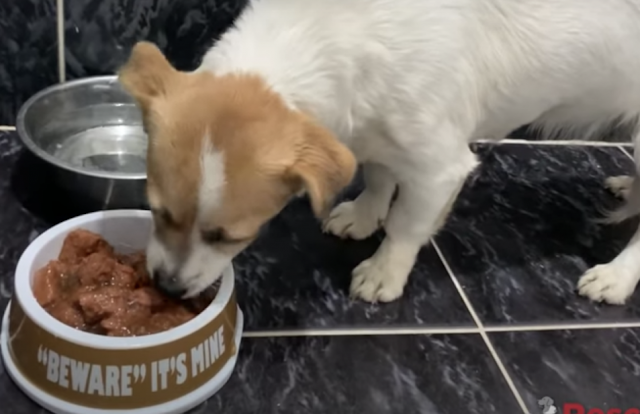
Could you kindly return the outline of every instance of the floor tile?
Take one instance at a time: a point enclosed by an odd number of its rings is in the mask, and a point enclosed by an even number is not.
[[[113,74],[128,58],[131,48],[138,40],[148,40],[158,45],[166,54],[169,60],[181,70],[190,70],[195,69],[207,48],[229,27],[246,4],[247,0],[84,0],[65,0],[65,26],[67,74],[69,78],[75,78],[98,75]]]
[[[13,169],[15,161],[22,152],[22,147],[18,142],[15,133],[0,132],[0,227],[0,310],[4,310],[13,290],[13,279],[15,267],[20,256],[26,247],[39,233],[45,226],[39,219],[32,216],[20,203],[16,198],[11,187],[11,182],[10,178],[13,174]]]
[[[634,148],[634,147],[629,146],[625,146],[623,149],[630,155],[633,157],[635,153]]]
[[[40,90],[57,82],[58,78],[56,27],[56,0],[2,0],[0,6],[0,125],[15,125],[15,118],[20,107],[30,96]]]
[[[440,260],[432,247],[423,249],[401,300],[385,304],[371,304],[349,299],[349,287],[352,269],[374,253],[382,238],[379,234],[365,241],[344,241],[332,236],[322,233],[320,225],[313,216],[305,199],[292,202],[278,217],[271,222],[265,234],[234,261],[238,274],[238,296],[247,317],[248,329],[324,329],[361,327],[454,326],[475,326]]]
[[[438,336],[320,337],[244,339],[237,365],[231,378],[219,394],[188,413],[251,414],[324,414],[332,412],[343,414],[367,413],[372,414],[507,414],[518,414],[519,408],[492,358],[488,353],[481,338],[474,335]],[[38,407],[24,396],[4,373],[0,361],[0,397],[4,402],[5,414],[26,414],[38,413]]]
[[[537,402],[546,396],[552,398],[560,414],[565,403],[581,404],[587,408],[600,408],[606,413],[608,409],[618,408],[624,411],[629,408],[640,408],[638,393],[640,386],[640,329],[608,329],[600,330],[558,331],[507,333],[492,334],[491,338],[494,345],[532,414],[542,412]]]
[[[507,144],[477,147],[483,163],[469,180],[457,202],[445,228],[436,239],[445,257],[485,324],[522,323],[536,323],[611,320],[638,320],[640,315],[640,293],[636,294],[626,307],[617,307],[595,304],[575,294],[575,286],[580,275],[593,265],[610,261],[620,252],[637,227],[637,219],[615,226],[602,226],[594,222],[604,210],[612,209],[621,203],[603,188],[605,177],[633,172],[633,162],[617,148],[572,146],[536,146]]]
[[[0,399],[2,402],[2,410],[3,414],[49,414],[50,412],[39,406],[27,397],[15,384],[9,376],[5,369],[2,359],[0,357]]]
[[[448,414],[471,413],[484,414],[517,414],[519,409],[481,338],[475,335],[439,336],[417,336],[289,338],[245,340],[235,374],[220,394],[209,401],[203,412],[231,413],[235,414],[252,413],[304,413],[308,414],[333,412],[343,414],[359,413]]]

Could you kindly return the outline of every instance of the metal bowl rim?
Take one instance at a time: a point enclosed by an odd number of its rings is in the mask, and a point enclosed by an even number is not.
[[[100,76],[88,77],[56,84],[50,86],[38,92],[28,99],[21,107],[18,113],[16,121],[16,128],[19,137],[23,144],[33,153],[40,158],[57,167],[80,175],[113,180],[144,180],[147,178],[146,173],[139,174],[95,171],[81,169],[65,163],[48,153],[33,141],[26,128],[25,121],[26,114],[36,102],[56,91],[67,89],[87,84],[108,83],[117,83],[118,79],[117,75],[109,75],[105,76]]]

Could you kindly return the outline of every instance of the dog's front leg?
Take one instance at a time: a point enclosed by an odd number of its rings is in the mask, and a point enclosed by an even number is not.
[[[627,246],[614,260],[607,264],[598,265],[588,270],[580,279],[578,283],[578,289],[580,294],[589,298],[594,301],[599,302],[603,301],[609,304],[618,305],[623,305],[634,292],[637,285],[640,280],[640,227],[639,227]]]
[[[396,185],[394,178],[388,169],[379,164],[367,163],[363,167],[365,190],[354,200],[341,203],[335,207],[328,218],[324,223],[324,230],[339,237],[360,240],[368,237],[380,228],[387,216]]]
[[[618,305],[624,304],[634,292],[640,280],[640,225],[631,240],[622,252],[614,259],[610,263],[598,265],[590,269],[579,279],[578,286],[579,293],[595,301]],[[620,209],[615,211],[605,220],[610,223],[620,222],[637,215],[640,202],[640,132],[634,137],[635,148],[636,173],[632,176],[611,177],[606,182],[607,187],[616,195],[626,199],[626,204]]]
[[[354,271],[350,290],[352,296],[371,302],[387,302],[395,300],[401,296],[419,251],[444,222],[449,211],[468,174],[477,164],[476,157],[465,147],[453,152],[449,158],[439,153],[435,159],[408,160],[398,167],[394,174],[398,179],[399,190],[397,199],[392,205],[384,225],[386,237],[374,255],[360,264]]]

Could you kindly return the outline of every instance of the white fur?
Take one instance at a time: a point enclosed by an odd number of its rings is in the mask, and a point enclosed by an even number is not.
[[[189,256],[180,268],[179,279],[187,290],[184,297],[188,298],[197,295],[220,278],[225,268],[230,265],[234,255],[222,251],[214,246],[207,245],[202,241],[198,230],[194,230],[192,237],[192,244],[189,250]]]
[[[225,183],[224,158],[222,152],[214,148],[209,135],[205,134],[202,145],[200,164],[200,185],[198,201],[199,202],[197,216],[201,219],[201,214],[213,212],[221,205],[223,192]]]
[[[179,277],[187,289],[186,297],[194,296],[219,279],[227,266],[231,264],[234,255],[226,253],[215,246],[207,244],[202,240],[201,233],[202,229],[206,228],[206,218],[202,216],[213,211],[221,205],[225,183],[224,156],[222,152],[214,148],[209,135],[205,133],[202,146],[200,164],[200,173],[199,206],[191,236],[191,246],[188,256],[180,269]]]
[[[614,176],[608,177],[605,181],[605,185],[613,194],[622,199],[627,200],[631,194],[635,178],[631,176]]]
[[[218,73],[247,72],[259,74],[293,107],[313,115],[351,149],[365,168],[367,188],[356,201],[338,206],[325,224],[326,229],[340,236],[367,237],[383,220],[387,236],[378,251],[354,271],[351,293],[368,301],[390,301],[400,296],[418,252],[437,231],[468,174],[478,163],[467,145],[475,138],[501,138],[521,125],[533,122],[549,136],[560,132],[585,137],[616,121],[635,121],[640,113],[640,0],[254,0],[235,25],[205,56],[200,69]],[[640,235],[612,263],[591,269],[580,282],[581,292],[593,299],[619,304],[630,295],[640,276]],[[640,196],[640,180],[636,180],[629,206],[615,218],[621,220],[637,212]],[[389,210],[389,203],[396,184],[399,188],[399,197]],[[636,158],[640,157],[640,138],[636,138]]]

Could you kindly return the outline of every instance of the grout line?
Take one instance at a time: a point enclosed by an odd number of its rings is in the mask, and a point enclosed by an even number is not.
[[[64,0],[56,0],[57,16],[57,27],[58,65],[58,75],[60,83],[64,83],[66,79],[66,71],[65,48],[64,23]]]
[[[613,329],[636,328],[640,328],[640,321],[636,322],[602,322],[579,324],[581,323],[575,323],[540,325],[527,325],[513,326],[509,325],[501,326],[485,326],[484,331],[493,333],[524,332],[547,331],[581,330],[594,330]]]
[[[432,327],[430,328],[350,328],[328,329],[274,330],[254,331],[244,332],[243,337],[248,338],[279,337],[325,336],[379,336],[402,335],[429,335],[460,334],[478,334],[480,330],[476,327]]]
[[[2,125],[1,127],[0,125],[0,131],[14,131],[16,130],[15,126],[6,126]]]
[[[583,146],[606,147],[610,147],[631,146],[632,142],[616,142],[596,141],[574,140],[528,140],[520,139],[507,138],[503,139],[482,139],[474,140],[473,143],[496,144],[508,144],[531,145],[563,146],[561,145],[570,146]]]
[[[635,159],[633,155],[627,150],[628,149],[622,146],[619,146],[619,149],[626,155],[630,158],[635,161]]]
[[[475,327],[411,327],[397,328],[393,327],[361,328],[315,329],[283,329],[248,331],[244,332],[243,337],[248,338],[283,337],[328,336],[374,336],[407,335],[438,335],[461,334],[480,334],[482,330],[488,333],[533,332],[577,330],[594,330],[617,329],[640,328],[640,321],[634,322],[596,322],[544,324],[538,325],[534,324],[516,325],[518,324],[500,326],[496,325],[490,326],[485,325],[481,328]]]
[[[524,414],[530,414],[528,409],[525,404],[524,401],[511,377],[494,347],[484,327],[482,322],[458,280],[449,265],[434,239],[432,239],[431,242],[439,257],[442,263],[450,277],[467,309],[479,329],[479,333],[503,376],[503,377]]]

